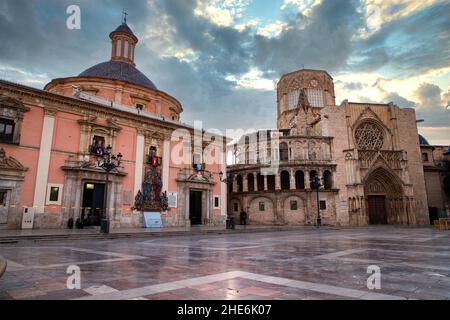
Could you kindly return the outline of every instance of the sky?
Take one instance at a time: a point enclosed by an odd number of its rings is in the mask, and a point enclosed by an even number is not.
[[[276,127],[276,83],[282,74],[303,68],[327,70],[334,78],[337,104],[346,99],[353,102],[394,102],[400,107],[416,109],[420,132],[433,144],[450,145],[450,0],[152,0],[1,0],[0,5],[0,78],[42,89],[51,79],[78,75],[87,68],[110,59],[111,45],[108,35],[121,23],[123,9],[128,12],[128,23],[140,40],[136,52],[136,66],[153,81],[158,88],[177,98],[183,105],[182,121],[191,124],[196,120],[202,120],[205,129],[259,129]],[[81,10],[81,29],[69,30],[66,25],[67,15],[66,10],[70,5],[78,5]]]

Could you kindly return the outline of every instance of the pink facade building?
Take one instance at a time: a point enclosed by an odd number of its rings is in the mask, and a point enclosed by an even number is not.
[[[111,60],[94,66],[75,77],[55,79],[40,90],[0,80],[0,228],[21,228],[24,209],[34,212],[33,228],[66,228],[69,221],[77,221],[85,226],[95,226],[106,213],[113,229],[143,226],[143,211],[160,212],[165,226],[188,226],[194,224],[223,224],[226,217],[226,185],[221,183],[220,172],[226,172],[225,155],[227,140],[222,136],[209,134],[203,130],[197,130],[180,122],[180,116],[183,111],[181,103],[170,95],[157,89],[154,83],[135,67],[134,58],[138,39],[125,22],[109,35],[112,41]],[[105,196],[105,171],[98,166],[97,157],[110,145],[113,153],[123,155],[122,165],[109,175],[108,192]],[[164,204],[164,199],[168,200],[168,209]]]

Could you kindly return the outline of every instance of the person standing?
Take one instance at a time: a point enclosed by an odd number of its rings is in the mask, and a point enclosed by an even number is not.
[[[240,214],[240,221],[241,225],[247,225],[247,214],[246,212],[242,210]]]

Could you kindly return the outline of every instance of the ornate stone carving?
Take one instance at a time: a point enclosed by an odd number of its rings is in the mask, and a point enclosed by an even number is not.
[[[290,128],[293,135],[308,135],[306,136],[319,135],[316,129],[316,125],[321,121],[321,117],[320,113],[315,112],[309,103],[305,89],[300,90],[296,112],[292,117],[289,123]]]
[[[364,150],[378,150],[382,148],[384,141],[384,136],[383,131],[377,124],[370,122],[364,122],[358,126],[355,131],[355,141],[358,148]]]
[[[22,165],[19,161],[12,157],[7,157],[5,151],[2,147],[0,150],[0,170],[8,170],[19,171],[24,172],[28,170],[27,168]]]
[[[162,187],[162,182],[161,175],[157,167],[152,167],[146,172],[144,180],[142,186],[142,192],[139,190],[138,194],[136,195],[135,200],[134,209],[141,211],[167,211],[166,203],[168,202],[167,198],[167,194],[161,193]]]

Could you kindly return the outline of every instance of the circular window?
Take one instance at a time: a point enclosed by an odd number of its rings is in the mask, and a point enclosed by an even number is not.
[[[356,144],[359,149],[368,150],[378,150],[382,148],[384,139],[383,138],[383,132],[381,128],[377,125],[370,122],[366,122],[357,127],[355,134]]]

